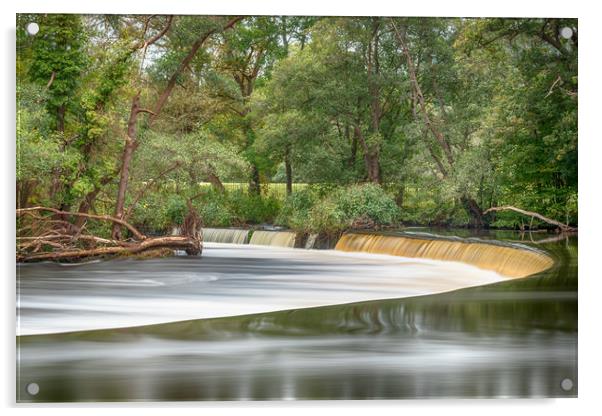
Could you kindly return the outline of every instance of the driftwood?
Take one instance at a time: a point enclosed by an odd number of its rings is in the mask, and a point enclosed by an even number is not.
[[[137,254],[148,250],[164,248],[185,250],[188,253],[194,250],[200,251],[200,244],[193,242],[187,236],[171,236],[165,237],[150,238],[135,244],[102,247],[87,249],[76,249],[78,248],[67,249],[63,246],[58,244],[54,246],[58,251],[35,253],[24,255],[17,255],[17,260],[23,262],[28,262],[46,260],[71,260],[89,257],[123,254]],[[39,240],[45,244],[51,243],[49,241]]]
[[[528,216],[532,218],[536,218],[549,224],[553,225],[557,227],[562,231],[576,231],[577,229],[568,225],[544,216],[536,212],[529,211],[525,210],[512,206],[501,206],[497,207],[492,207],[484,211],[483,216],[491,212],[504,211],[512,211]]]
[[[16,214],[20,221],[21,226],[17,231],[17,249],[16,258],[18,262],[29,262],[47,260],[76,260],[90,257],[137,254],[152,250],[166,249],[177,250],[183,250],[190,255],[199,255],[202,251],[201,220],[190,203],[184,227],[187,231],[180,236],[148,237],[126,221],[111,216],[63,211],[53,208],[39,206],[30,208],[17,209]],[[84,218],[88,220],[97,220],[121,225],[130,232],[131,236],[128,240],[121,240],[99,237],[88,232],[85,222],[80,227],[68,220],[73,218]],[[44,211],[53,214],[43,216]]]

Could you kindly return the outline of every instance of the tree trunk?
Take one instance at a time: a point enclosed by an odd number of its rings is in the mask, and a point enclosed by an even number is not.
[[[417,72],[408,47],[405,41],[405,35],[402,35],[397,28],[397,27],[392,19],[391,22],[392,26],[399,44],[407,61],[408,71],[415,95],[418,101],[425,125],[431,132],[443,150],[444,153],[450,166],[453,166],[454,160],[450,146],[444,135],[439,131],[430,118],[423,93],[417,78]]]
[[[381,183],[380,168],[379,157],[379,153],[378,148],[372,147],[367,144],[365,139],[358,125],[354,126],[354,133],[356,136],[364,151],[364,159],[367,176],[368,181],[375,183]]]
[[[135,254],[154,249],[164,248],[185,250],[190,255],[195,255],[201,252],[202,247],[199,241],[192,240],[186,236],[171,236],[167,237],[150,238],[141,242],[125,246],[121,245],[88,249],[80,249],[62,250],[50,252],[34,253],[29,255],[17,254],[17,261],[22,262],[31,262],[47,260],[72,260],[90,257],[123,254]]]
[[[78,209],[78,213],[83,214],[88,213],[91,208],[93,203],[101,189],[99,187],[95,187],[94,190],[88,193],[81,202]],[[79,229],[83,225],[86,219],[82,216],[76,218],[75,224]]]
[[[468,196],[462,196],[461,201],[468,213],[470,218],[470,222],[469,225],[474,228],[479,228],[477,229],[484,228],[483,213],[477,202],[472,198]]]
[[[36,184],[36,180],[26,180],[24,181],[17,181],[16,187],[16,191],[18,208],[26,208],[30,197]]]
[[[292,192],[292,185],[293,181],[292,172],[292,168],[290,158],[290,147],[287,147],[284,160],[285,164],[286,180],[286,194],[291,196]]]
[[[82,217],[115,223],[118,223],[128,229],[132,233],[133,237],[139,240],[143,240],[147,237],[132,226],[132,225],[121,219],[106,215],[98,215],[83,213],[76,213],[58,210],[59,209],[37,206],[35,207],[18,209],[16,212],[17,216],[25,215],[29,213],[40,212],[48,212],[68,218],[69,216]]]
[[[212,171],[208,171],[206,175],[207,179],[218,192],[223,193],[225,192],[225,188],[219,177],[213,172]]]
[[[252,163],[251,170],[251,175],[249,185],[249,193],[257,195],[261,195],[260,181],[260,177],[258,168],[255,163]]]
[[[173,90],[180,75],[187,67],[198,51],[211,34],[215,33],[217,29],[210,29],[194,42],[191,49],[181,62],[176,70],[172,75],[166,87],[159,96],[155,106],[155,111],[148,110],[140,107],[140,91],[135,95],[132,101],[132,106],[128,123],[126,140],[121,162],[121,172],[115,211],[115,217],[122,218],[124,214],[125,199],[129,180],[129,171],[133,154],[139,144],[136,135],[138,114],[142,112],[152,114],[148,124],[153,122],[159,114]],[[148,41],[144,42],[141,47],[145,48],[159,39],[166,33],[171,25],[172,18],[170,17],[165,28],[155,36]],[[111,236],[115,239],[121,239],[121,227],[119,223],[114,223]],[[240,16],[230,20],[221,30],[225,30],[230,28],[244,17]]]
[[[61,133],[64,133],[65,127],[65,119],[66,107],[63,103],[63,105],[59,106],[57,110],[57,131]]]
[[[88,257],[121,254],[133,254],[161,248],[185,250],[189,255],[199,255],[202,249],[201,219],[188,200],[189,212],[182,225],[184,232],[182,236],[148,238],[133,226],[125,221],[111,216],[69,212],[62,211],[52,208],[40,206],[15,210],[17,217],[26,217],[22,220],[28,225],[18,231],[17,242],[17,261],[24,262],[47,260],[73,260]],[[69,220],[70,217],[81,217],[108,222],[117,223],[129,230],[134,241],[123,241],[107,239],[84,233],[84,229],[73,225]],[[40,212],[51,212],[52,216],[41,216]],[[22,235],[25,230],[33,231],[33,235]],[[65,217],[65,221],[53,220],[57,216]],[[54,225],[58,222],[62,222],[62,227],[58,228]]]
[[[121,219],[124,214],[125,199],[129,180],[129,172],[133,154],[138,145],[137,136],[137,122],[140,111],[140,91],[133,97],[130,115],[127,125],[127,131],[124,150],[122,155],[119,184],[116,204],[114,213],[114,217]],[[114,222],[112,232],[112,238],[118,241],[122,239],[120,224]]]
[[[351,135],[350,132],[350,128],[348,124],[345,127],[345,136],[347,139],[351,144],[351,151],[350,156],[348,162],[348,166],[350,167],[354,167],[357,156],[357,152],[358,142],[357,136],[355,134]]]

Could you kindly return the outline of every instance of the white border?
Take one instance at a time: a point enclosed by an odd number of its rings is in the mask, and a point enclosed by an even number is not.
[[[595,258],[600,249],[593,233],[600,231],[601,188],[600,167],[602,133],[600,127],[602,92],[600,85],[600,66],[602,17],[592,1],[544,1],[506,0],[497,2],[461,0],[448,1],[402,0],[339,1],[307,0],[286,3],[282,0],[215,0],[211,2],[195,0],[167,1],[149,0],[143,1],[107,0],[100,2],[77,2],[41,0],[19,0],[16,5],[9,1],[2,2],[3,41],[2,46],[2,124],[5,133],[1,139],[3,163],[1,184],[3,232],[2,244],[3,266],[2,281],[3,329],[0,389],[4,407],[14,407],[7,412],[31,413],[41,411],[48,415],[81,414],[83,406],[87,415],[105,414],[107,406],[127,414],[164,415],[165,411],[199,415],[199,407],[212,414],[303,415],[309,413],[331,413],[336,410],[359,415],[371,410],[386,414],[417,412],[421,414],[504,415],[515,412],[546,415],[590,414],[600,409],[600,375],[600,309],[595,307],[600,304],[602,274]],[[465,16],[529,17],[534,16],[559,17],[578,17],[580,46],[579,139],[580,227],[581,251],[579,257],[580,275],[579,310],[579,399],[532,400],[452,400],[364,402],[297,402],[289,404],[280,402],[210,403],[139,403],[112,405],[79,404],[47,407],[19,406],[15,410],[14,266],[14,241],[15,109],[14,28],[16,12],[131,13],[223,14],[358,15]]]

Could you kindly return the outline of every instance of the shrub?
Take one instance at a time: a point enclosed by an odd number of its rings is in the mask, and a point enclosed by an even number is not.
[[[283,225],[299,231],[309,231],[310,213],[318,198],[315,192],[309,189],[304,189],[293,193],[286,198],[275,221],[277,225]]]
[[[327,199],[317,204],[310,210],[309,215],[308,227],[310,231],[327,234],[334,234],[343,231],[351,225],[335,201]]]
[[[137,207],[134,211],[130,222],[142,231],[149,233],[164,233],[168,232],[170,227],[174,225],[180,224],[186,214],[186,204],[184,198],[178,195],[157,193],[149,193],[138,203]]]
[[[248,224],[246,223],[257,224],[267,222],[273,222],[278,214],[280,208],[280,204],[276,196],[269,195],[264,196],[249,194],[241,190],[237,190],[227,195],[228,204],[236,222],[240,224]]]
[[[185,199],[177,195],[170,197],[167,202],[165,209],[165,218],[164,225],[170,226],[174,226],[182,224],[187,213],[187,207]]]
[[[217,198],[205,201],[194,205],[199,212],[203,226],[210,227],[228,227],[232,225],[234,217],[224,200]]]
[[[400,212],[392,196],[385,192],[380,186],[373,184],[360,184],[337,189],[318,200],[317,194],[311,192],[294,194],[287,199],[278,219],[280,223],[300,231],[319,232],[330,234],[339,232],[356,227],[361,224],[376,227],[396,224],[399,220]]]
[[[386,193],[383,188],[375,184],[361,184],[359,185],[353,185],[346,188],[339,189],[333,196],[337,205],[344,215],[346,220],[352,224],[357,221],[363,219],[371,220],[376,225],[391,225],[399,221],[400,212],[392,196]]]

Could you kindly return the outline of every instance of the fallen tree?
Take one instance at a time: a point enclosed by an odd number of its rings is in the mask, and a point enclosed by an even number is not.
[[[547,223],[555,226],[559,229],[564,232],[571,231],[576,231],[577,229],[568,225],[544,216],[536,212],[529,211],[525,210],[512,206],[501,206],[497,207],[492,207],[484,211],[483,216],[491,212],[504,211],[513,211],[532,218],[536,218]]]
[[[199,255],[202,251],[201,220],[190,203],[189,210],[184,222],[182,235],[176,236],[148,237],[126,221],[112,216],[63,211],[53,208],[39,206],[29,208],[17,209],[16,213],[20,227],[17,231],[17,247],[16,258],[18,262],[30,262],[46,260],[61,260],[66,261],[92,257],[122,255],[132,255],[155,250],[167,249],[172,250],[183,250],[189,255]],[[89,220],[101,221],[120,225],[129,231],[130,237],[125,240],[119,240],[97,236],[89,232],[87,226]],[[80,226],[69,220],[82,217],[85,221]],[[51,215],[42,215],[47,212]]]

